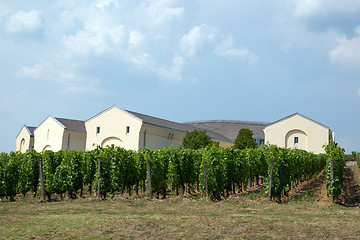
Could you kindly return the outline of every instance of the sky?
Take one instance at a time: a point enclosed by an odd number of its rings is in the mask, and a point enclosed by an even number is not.
[[[48,116],[86,120],[113,105],[129,110],[178,122],[205,120],[234,120],[272,122],[297,112],[317,121],[331,128],[339,145],[348,152],[360,150],[360,1],[356,0],[223,0],[148,0],[14,0],[0,2],[0,152],[15,151],[16,137],[23,125],[37,126]]]

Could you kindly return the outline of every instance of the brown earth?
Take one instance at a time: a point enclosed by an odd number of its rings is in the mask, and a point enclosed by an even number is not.
[[[344,170],[344,177],[342,195],[338,202],[341,205],[348,207],[359,207],[360,205],[360,188],[359,184],[360,180],[360,170],[358,167],[354,166],[355,167],[346,167]]]

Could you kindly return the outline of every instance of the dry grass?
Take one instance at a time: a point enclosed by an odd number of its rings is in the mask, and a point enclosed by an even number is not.
[[[204,199],[194,200],[183,198],[175,198],[161,201],[156,199],[152,201],[143,199],[135,200],[95,201],[87,199],[80,199],[73,201],[42,203],[36,201],[26,200],[10,203],[1,203],[0,208],[0,238],[7,239],[117,239],[122,238],[131,239],[273,239],[357,239],[360,235],[360,209],[337,206],[324,207],[317,204],[304,202],[283,204],[265,202],[255,199],[232,197],[226,200],[216,203]]]

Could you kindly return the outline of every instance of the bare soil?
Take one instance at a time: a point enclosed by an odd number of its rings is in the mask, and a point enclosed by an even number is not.
[[[359,207],[360,205],[360,187],[358,184],[360,177],[359,168],[355,167],[346,167],[344,170],[344,177],[343,184],[342,195],[338,202],[341,205],[348,207]]]

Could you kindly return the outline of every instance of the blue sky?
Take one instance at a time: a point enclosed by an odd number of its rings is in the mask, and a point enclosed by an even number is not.
[[[329,126],[335,133],[337,142],[348,151],[360,151],[360,0],[274,0],[270,1],[248,0],[186,0],[182,1],[170,0],[137,1],[129,0],[37,0],[31,1],[13,0],[0,2],[0,124],[1,128],[0,151],[8,152],[15,149],[15,139],[23,124],[36,126],[49,115],[60,117],[85,120],[113,105],[126,109],[179,122],[202,120],[238,120],[272,122],[297,112]]]

